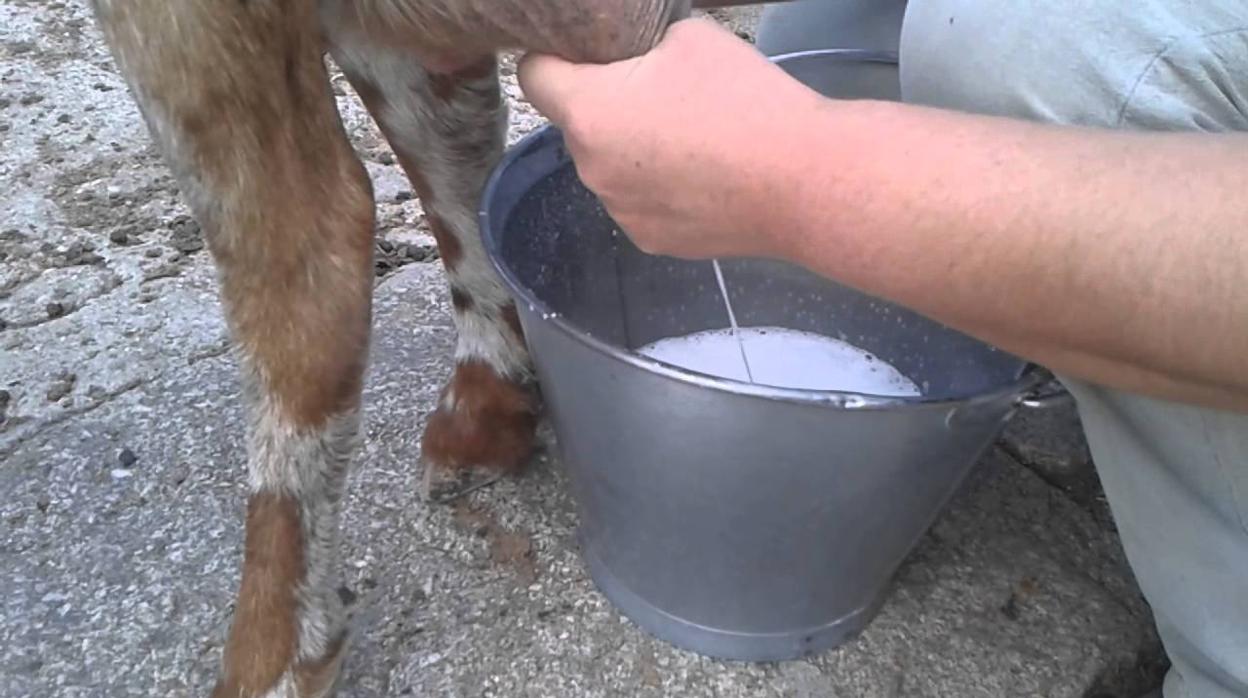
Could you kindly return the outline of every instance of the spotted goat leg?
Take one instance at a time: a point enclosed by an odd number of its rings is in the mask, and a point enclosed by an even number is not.
[[[670,18],[684,12],[680,4],[664,0],[508,0],[389,0],[367,3],[344,0],[321,0],[322,17],[331,52],[381,128],[419,196],[447,271],[458,334],[454,371],[427,423],[422,439],[423,491],[428,498],[439,500],[455,496],[503,474],[519,470],[532,450],[538,414],[530,364],[514,304],[489,264],[479,238],[475,214],[483,184],[504,149],[508,110],[501,96],[495,50],[506,46],[555,53],[580,61],[609,61],[641,53],[655,42]]]
[[[294,1],[93,0],[100,26],[148,125],[201,226],[218,271],[229,328],[240,353],[251,419],[248,447],[249,490],[241,581],[215,698],[305,697],[329,695],[345,648],[344,611],[334,591],[339,504],[358,429],[359,402],[369,336],[374,212],[370,182],[346,137],[326,75],[315,4]]]
[[[427,71],[412,51],[382,44],[327,20],[332,54],[379,125],[420,198],[428,224],[436,240],[447,276],[457,333],[454,371],[428,421],[422,438],[423,492],[433,500],[453,497],[480,482],[520,468],[532,450],[537,419],[537,407],[528,358],[513,302],[491,268],[478,235],[475,213],[482,185],[505,145],[507,109],[501,97],[495,56],[483,54],[445,74]]]

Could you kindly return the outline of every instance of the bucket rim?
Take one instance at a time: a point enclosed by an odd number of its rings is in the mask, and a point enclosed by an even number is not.
[[[899,52],[874,49],[848,48],[821,48],[799,50],[768,56],[768,60],[779,66],[805,59],[836,57],[834,58],[863,62],[899,65]]]
[[[501,247],[503,216],[497,222],[492,213],[502,179],[524,158],[545,148],[559,148],[563,159],[571,162],[564,149],[562,131],[548,121],[520,139],[507,150],[492,171],[483,188],[478,207],[478,225],[483,245],[492,266],[501,277],[516,301],[525,303],[530,311],[564,335],[611,359],[654,374],[706,389],[743,396],[848,409],[884,409],[902,407],[948,407],[1009,400],[1017,406],[1049,380],[1033,365],[1020,358],[1020,367],[1015,379],[994,389],[963,395],[941,396],[893,396],[849,391],[799,389],[763,385],[705,374],[649,357],[590,335],[553,310],[518,279],[502,258]],[[780,66],[805,59],[835,58],[897,65],[898,52],[852,48],[824,48],[783,53],[769,58]]]
[[[478,220],[482,241],[492,266],[502,279],[517,302],[527,305],[529,313],[536,316],[562,334],[611,359],[648,372],[702,388],[743,396],[848,409],[877,409],[924,406],[951,406],[1008,400],[1018,404],[1048,380],[1021,358],[1017,378],[996,388],[963,395],[941,396],[894,396],[848,391],[801,389],[763,385],[705,374],[645,356],[625,347],[592,336],[552,309],[519,280],[502,258],[501,246],[503,215],[496,219],[491,210],[502,179],[519,160],[540,150],[562,146],[562,133],[556,126],[546,123],[521,139],[508,150],[487,180],[478,210]]]

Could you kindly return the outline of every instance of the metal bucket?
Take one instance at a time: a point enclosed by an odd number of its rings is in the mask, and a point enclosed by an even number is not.
[[[839,644],[864,629],[883,600],[893,573],[1022,400],[1040,382],[1021,360],[899,307],[846,288],[785,263],[755,260],[724,260],[722,266],[740,325],[780,326],[843,338],[894,365],[925,391],[918,399],[775,388],[716,378],[647,358],[631,350],[661,338],[728,326],[711,264],[645,255],[628,241],[577,177],[558,131],[549,127],[528,137],[507,154],[486,187],[481,216],[485,248],[515,297],[579,513],[583,557],[597,586],[620,610],[645,630],[678,646],[715,657],[746,660],[787,660]],[[830,52],[821,59],[836,68],[859,52]]]

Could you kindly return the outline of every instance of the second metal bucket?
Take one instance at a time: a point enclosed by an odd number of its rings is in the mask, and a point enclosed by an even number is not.
[[[917,315],[783,263],[725,259],[723,267],[741,325],[780,326],[843,338],[892,364],[925,390],[923,397],[905,398],[772,388],[695,373],[639,355],[633,349],[661,338],[727,326],[711,264],[645,255],[631,244],[578,179],[558,131],[548,127],[519,144],[506,156],[487,186],[481,217],[486,250],[515,297],[577,505],[583,556],[597,586],[623,613],[652,634],[684,648],[716,657],[746,660],[785,660],[839,644],[865,628],[883,601],[892,575],[1036,381],[1023,361]],[[886,56],[849,51],[777,59],[796,75],[809,69],[827,95],[886,98],[896,94],[896,69]],[[828,77],[866,60],[874,79],[857,70],[838,87]]]

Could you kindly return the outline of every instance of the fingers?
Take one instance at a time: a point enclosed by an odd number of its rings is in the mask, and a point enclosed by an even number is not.
[[[683,19],[671,25],[663,38],[650,54],[612,64],[575,64],[553,55],[532,53],[526,54],[519,63],[517,73],[519,83],[526,96],[536,109],[558,126],[566,126],[571,113],[581,108],[580,102],[596,91],[600,93],[631,73],[630,68],[649,57],[661,60],[685,62],[699,58],[708,59],[698,53],[714,53],[716,48],[724,41],[741,42],[738,38],[711,19]]]
[[[598,66],[573,64],[553,55],[528,53],[520,62],[517,71],[518,81],[527,98],[537,110],[557,125],[565,125],[575,95],[585,89],[586,83],[592,79],[592,73]]]

